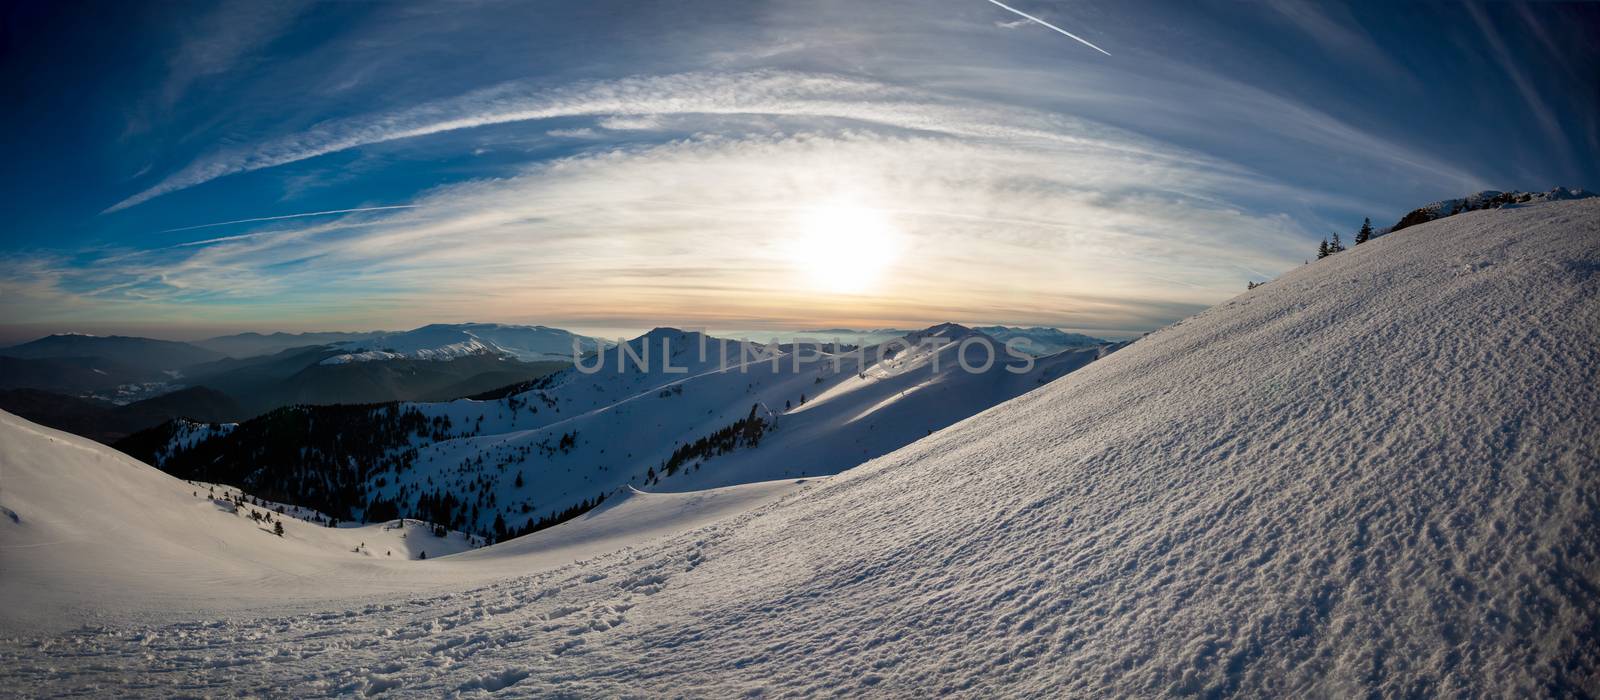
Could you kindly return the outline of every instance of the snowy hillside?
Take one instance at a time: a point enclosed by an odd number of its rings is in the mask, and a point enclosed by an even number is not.
[[[571,361],[575,345],[587,353],[604,345],[602,341],[555,328],[482,323],[464,324],[433,324],[405,332],[386,334],[335,344],[348,352],[325,359],[324,364],[400,359],[425,360],[448,360],[471,355],[494,354],[509,356],[525,362],[548,360]]]
[[[564,526],[558,539],[548,531],[490,550],[458,531],[438,535],[430,525],[412,519],[329,527],[325,514],[259,499],[231,487],[178,480],[99,444],[0,412],[0,601],[0,637],[25,630],[61,630],[88,623],[153,624],[177,615],[229,615],[241,610],[282,610],[339,599],[362,604],[373,596],[400,596],[549,569],[691,528],[799,489],[798,484],[758,484],[689,495],[622,494],[602,508]]]
[[[558,569],[486,582],[474,575],[513,560],[521,539],[423,565],[460,576],[456,586],[250,617],[93,627],[42,639],[18,634],[0,644],[10,690],[53,693],[438,696],[499,691],[526,696],[1223,696],[1594,696],[1600,678],[1600,388],[1600,199],[1470,212],[1409,228],[1300,268],[1032,391],[821,483],[804,483],[771,503],[696,524],[696,529]],[[107,490],[11,477],[63,468],[76,448],[7,436],[3,504],[20,512],[22,524],[54,513],[64,527],[112,500]],[[778,435],[813,410],[841,419],[879,413],[869,382],[894,383],[901,374],[851,374],[779,419]],[[54,549],[0,520],[6,559],[0,584],[41,549],[76,565],[101,550]],[[119,597],[82,597],[83,608],[115,608],[161,592],[154,588]],[[551,542],[584,530],[580,520],[533,535]],[[170,566],[197,566],[201,554],[169,547]],[[205,591],[204,579],[177,576],[187,590]],[[50,571],[28,565],[30,581],[49,581]],[[46,499],[24,511],[10,499]],[[864,415],[825,407],[867,405]]]

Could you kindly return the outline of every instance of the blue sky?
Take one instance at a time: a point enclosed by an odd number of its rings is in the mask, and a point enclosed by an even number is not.
[[[195,337],[233,330],[401,328],[437,321],[537,322],[600,332],[676,324],[728,329],[924,325],[940,321],[1047,325],[1121,335],[1159,327],[1301,263],[1324,234],[1353,231],[1364,215],[1384,225],[1415,205],[1476,190],[1600,185],[1599,11],[1590,4],[1008,2],[1106,49],[1109,57],[983,0],[912,2],[442,3],[13,3],[4,10],[4,147],[0,341],[65,330]]]

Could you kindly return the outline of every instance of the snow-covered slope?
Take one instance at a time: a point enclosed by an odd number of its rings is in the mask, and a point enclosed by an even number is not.
[[[1600,685],[1600,415],[1600,201],[1588,200],[1466,213],[1404,230],[1296,270],[1038,389],[780,501],[684,534],[541,575],[363,607],[329,603],[324,613],[138,629],[91,629],[46,642],[0,640],[0,657],[13,688],[92,692],[114,682],[141,694],[322,694],[378,692],[413,698],[486,691],[552,696],[896,695],[901,696],[1587,696]]]
[[[26,630],[59,630],[85,624],[146,624],[179,616],[229,616],[243,610],[278,611],[338,600],[364,602],[374,596],[400,596],[550,569],[709,523],[802,487],[794,482],[757,484],[686,495],[628,493],[563,526],[559,539],[550,530],[499,547],[481,548],[484,543],[457,531],[438,536],[431,525],[411,519],[327,528],[327,516],[306,509],[257,499],[228,486],[180,481],[95,442],[37,425],[0,410],[0,601],[0,637]]]
[[[403,332],[379,335],[369,338],[335,344],[349,352],[324,359],[323,363],[328,364],[395,359],[432,360],[447,360],[474,354],[501,354],[527,362],[546,360],[572,360],[575,345],[587,353],[604,345],[601,341],[557,328],[481,323],[464,324],[434,324]]]

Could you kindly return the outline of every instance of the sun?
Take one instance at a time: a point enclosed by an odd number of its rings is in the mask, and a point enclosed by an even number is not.
[[[898,255],[901,236],[886,213],[878,209],[852,204],[829,203],[805,209],[796,217],[795,226],[785,248],[785,254],[789,261],[815,290],[839,294],[856,294],[868,291],[877,286],[887,269]]]

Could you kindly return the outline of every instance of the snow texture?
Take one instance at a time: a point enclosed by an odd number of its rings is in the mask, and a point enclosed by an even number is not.
[[[1590,199],[1466,213],[1412,227],[1296,270],[1055,381],[852,470],[669,536],[557,569],[484,581],[468,574],[516,560],[519,540],[415,567],[449,569],[461,579],[452,587],[253,617],[199,615],[143,624],[105,624],[57,634],[15,633],[0,644],[0,671],[12,693],[150,695],[618,696],[1107,696],[1190,695],[1580,697],[1600,694],[1600,375],[1600,201]],[[3,504],[21,514],[21,524],[0,519],[6,582],[41,549],[16,533],[35,517],[77,520],[108,505],[72,483],[12,483],[15,466],[30,460],[83,463],[84,472],[128,466],[83,443],[41,445],[6,434]],[[579,530],[578,520],[538,534],[550,541]],[[86,607],[128,605],[127,595],[81,601]],[[122,527],[149,538],[164,534],[135,519]],[[58,501],[34,501],[47,486],[63,494]]]

